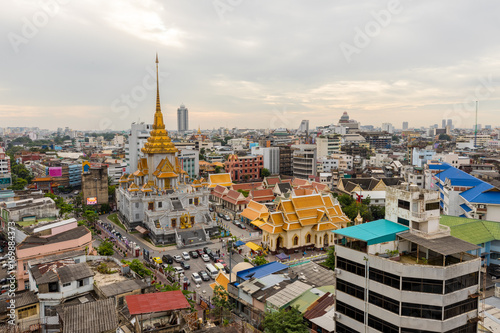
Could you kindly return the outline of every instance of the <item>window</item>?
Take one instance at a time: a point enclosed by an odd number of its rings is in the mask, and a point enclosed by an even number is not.
[[[135,219],[138,220],[139,218],[139,214],[137,214],[139,213],[135,214]]]
[[[89,284],[89,280],[88,278],[84,278],[86,279],[77,280],[78,287],[82,287]]]
[[[397,289],[400,289],[400,277],[396,275],[376,269],[372,268],[373,269],[370,269],[369,277],[370,279]]]
[[[393,299],[383,295],[381,295],[372,291],[370,291],[369,296],[369,303],[373,304],[380,307],[397,314],[399,315],[399,309],[400,305],[399,301],[397,301]]]
[[[475,272],[468,274],[458,277],[446,280],[445,283],[445,292],[446,294],[459,290],[478,284],[478,272]]]
[[[372,315],[368,315],[368,326],[369,326],[378,330],[385,333],[399,333],[399,327],[396,326],[383,320]]]
[[[32,316],[37,315],[37,305],[31,305],[31,306],[18,310],[18,319],[23,319]]]
[[[189,204],[192,205],[193,204],[193,200],[191,197],[189,200]]]
[[[158,208],[162,208],[162,202],[158,202]]]
[[[443,294],[443,284],[441,280],[424,279],[420,278],[415,278],[403,277],[402,282],[402,290],[427,293],[439,294]]]
[[[50,317],[57,316],[57,312],[56,311],[55,306],[45,306],[44,308],[44,312],[45,316]]]
[[[410,202],[404,200],[398,199],[398,208],[400,208],[408,210],[410,209]]]
[[[438,202],[434,202],[428,203],[425,204],[425,209],[426,211],[431,210],[435,210],[439,209],[439,200]]]
[[[444,333],[476,333],[477,331],[477,323],[468,323],[464,325],[454,329],[450,330]]]
[[[293,245],[298,245],[298,236],[294,236],[293,241]]]
[[[423,304],[411,303],[402,303],[402,316],[406,316],[413,317],[430,319],[437,320],[442,320],[442,307]]]
[[[139,203],[135,203],[135,208],[139,208]]]
[[[478,309],[478,299],[476,298],[469,298],[465,300],[454,304],[452,304],[444,307],[444,320],[455,317],[456,316]]]
[[[148,210],[149,210],[153,211],[154,209],[154,202],[149,202],[148,205]]]
[[[194,199],[194,204],[196,207],[199,203],[199,199],[200,198],[196,197]]]
[[[311,241],[311,236],[312,235],[308,234],[306,236],[306,243],[310,243]]]
[[[49,292],[59,292],[59,286],[58,282],[52,282],[54,283],[49,283],[48,286]]]
[[[362,323],[364,322],[364,312],[347,304],[337,300],[336,303],[336,311]]]
[[[364,288],[355,285],[351,283],[338,278],[337,279],[337,290],[343,292],[360,299],[364,301]]]
[[[171,221],[171,227],[173,228],[177,227],[176,226],[177,219],[176,218],[172,218]]]
[[[365,275],[365,266],[362,264],[357,263],[347,259],[339,257],[337,257],[337,268],[350,272],[354,274],[359,275],[364,277]]]
[[[409,220],[402,218],[398,217],[397,220],[398,223],[406,226],[409,226]]]
[[[68,283],[64,283],[63,286],[63,287],[67,287],[71,285],[71,284],[69,281]]]

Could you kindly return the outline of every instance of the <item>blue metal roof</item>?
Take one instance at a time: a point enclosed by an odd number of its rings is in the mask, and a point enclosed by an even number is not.
[[[287,269],[288,269],[288,266],[279,262],[272,262],[259,266],[254,267],[244,270],[238,272],[237,277],[242,279],[247,280],[253,277],[257,278],[261,278],[268,275]]]
[[[461,204],[460,206],[465,212],[469,212],[473,210],[470,208],[464,203],[465,204]]]
[[[369,245],[377,244],[385,242],[396,240],[396,234],[407,231],[409,227],[384,219],[374,221],[337,230],[331,232],[339,235],[364,241]]]
[[[432,170],[443,170],[447,169],[451,167],[451,165],[447,163],[442,163],[440,164],[427,164],[429,169]]]
[[[467,173],[454,167],[449,167],[449,168],[435,175],[435,177],[443,181],[449,179],[452,186],[475,186],[483,182],[475,177],[470,175]]]

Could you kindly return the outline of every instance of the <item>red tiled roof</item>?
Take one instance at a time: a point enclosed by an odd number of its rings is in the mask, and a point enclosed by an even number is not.
[[[267,177],[266,180],[267,184],[270,185],[274,185],[280,182],[280,178],[278,177]]]
[[[266,189],[264,190],[255,190],[251,191],[251,196],[253,200],[258,202],[261,201],[273,201],[275,198],[274,194],[272,189]]]
[[[161,312],[175,310],[186,309],[191,307],[185,297],[179,289],[174,291],[169,291],[165,292],[131,295],[125,296],[126,302],[128,306],[129,312],[132,315]]]
[[[237,191],[238,190],[248,190],[257,189],[261,187],[262,187],[262,182],[256,182],[252,183],[246,183],[234,184],[232,185],[232,189]]]

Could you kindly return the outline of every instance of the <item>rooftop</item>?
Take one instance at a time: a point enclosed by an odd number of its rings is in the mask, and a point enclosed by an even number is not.
[[[171,291],[156,293],[129,295],[125,297],[129,312],[132,315],[162,312],[168,311],[186,309],[191,307],[185,297],[179,289],[174,291]]]
[[[278,308],[282,308],[300,296],[304,293],[313,287],[308,284],[304,283],[300,281],[296,281],[291,284],[287,286],[282,290],[267,299],[267,302]]]
[[[408,232],[405,233],[399,234],[398,235],[399,238],[406,240],[424,247],[425,248],[431,250],[444,256],[475,250],[481,248],[476,245],[462,240],[452,236],[448,236],[430,239],[418,236],[418,235]]]
[[[115,305],[115,301],[112,297],[108,299],[95,301],[82,304],[63,307],[58,311],[61,318],[63,328],[62,333],[97,333],[114,330],[118,327],[118,318]]]
[[[107,298],[134,291],[135,290],[147,288],[149,285],[145,282],[141,280],[133,279],[135,280],[126,280],[115,283],[108,284],[100,287],[100,289],[103,294]]]
[[[277,262],[271,262],[266,264],[239,271],[237,274],[237,277],[243,280],[247,280],[253,277],[259,278],[288,269],[287,265]]]
[[[338,235],[363,241],[367,243],[367,245],[372,245],[396,240],[396,235],[409,230],[409,228],[403,225],[384,219],[374,221],[333,231],[332,232]]]
[[[36,236],[30,236],[25,239],[18,247],[20,249],[24,249],[38,246],[42,246],[47,244],[51,244],[78,239],[91,232],[84,226],[79,226],[75,228],[58,234],[53,236],[44,238]]]

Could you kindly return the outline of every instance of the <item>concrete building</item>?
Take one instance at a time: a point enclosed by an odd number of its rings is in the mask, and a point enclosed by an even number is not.
[[[435,154],[435,150],[429,150],[421,149],[414,147],[411,152],[411,158],[412,164],[413,166],[422,167],[430,160],[432,160]]]
[[[256,180],[261,178],[261,174],[263,167],[263,156],[259,155],[255,156],[243,156],[243,157],[232,154],[228,158],[228,160],[224,163],[225,171],[230,174],[233,181],[251,181]]]
[[[128,143],[125,144],[125,160],[127,164],[127,172],[132,173],[136,171],[138,162],[141,157],[143,157],[141,150],[147,140],[152,129],[152,124],[138,123],[131,123],[131,129],[128,136]]]
[[[108,175],[111,179],[111,185],[117,185],[119,184],[119,180],[125,173],[126,175],[127,166],[126,162],[121,160],[107,160],[105,161],[108,166],[107,170],[108,174]]]
[[[403,122],[402,125],[402,130],[408,130],[408,122]]]
[[[316,137],[317,155],[319,157],[325,157],[332,154],[341,152],[341,136],[334,134],[327,134],[327,135]]]
[[[199,177],[199,151],[191,149],[179,149],[179,153],[178,156],[181,167],[184,171],[186,171],[190,178],[195,179]]]
[[[279,165],[280,167],[279,174],[283,176],[293,176],[292,157],[292,149],[290,146],[282,145],[277,147],[279,147]]]
[[[182,103],[179,108],[177,110],[177,128],[179,133],[182,134],[189,129],[188,109],[187,109]]]
[[[299,178],[304,179],[308,179],[310,175],[316,176],[317,172],[317,150],[315,145],[301,144],[303,145],[292,145],[292,164],[293,176]]]
[[[263,164],[264,168],[268,169],[272,175],[280,175],[280,147],[256,147],[252,147],[251,154],[254,155],[263,155]]]
[[[309,120],[302,120],[298,130],[297,133],[298,134],[303,134],[307,135],[309,132]]]
[[[401,174],[406,182],[411,185],[412,184],[417,186],[422,189],[426,188],[425,187],[425,179],[424,172],[423,168],[416,167],[412,166],[406,166],[406,165],[402,167]]]
[[[22,200],[4,202],[0,203],[0,215],[5,222],[12,221],[17,222],[49,218],[56,218],[59,214],[59,210],[52,199],[47,197],[43,197],[41,198],[30,198]]]
[[[319,165],[321,165],[321,172],[330,172],[334,170],[345,171],[353,171],[353,158],[351,155],[341,154],[334,154],[327,157],[318,158],[318,172],[320,169]]]
[[[382,123],[381,129],[386,132],[390,134],[394,133],[394,126],[390,123]]]
[[[108,170],[107,165],[96,165],[98,164],[90,166],[85,172],[82,172],[82,199],[84,204],[98,206],[109,203],[108,196]]]
[[[12,185],[12,180],[10,164],[10,156],[7,155],[2,147],[0,147],[0,189],[3,189],[8,187]]]
[[[359,130],[359,124],[358,122],[354,120],[349,118],[349,116],[347,112],[343,112],[343,114],[339,120],[338,125],[338,126],[342,126],[347,128],[349,133],[355,132]]]

